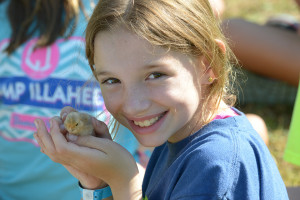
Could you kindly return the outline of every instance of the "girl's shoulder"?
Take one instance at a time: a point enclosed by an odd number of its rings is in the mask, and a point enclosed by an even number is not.
[[[215,120],[212,125],[205,130],[200,131],[197,136],[193,138],[173,163],[175,171],[178,170],[176,174],[181,174],[180,178],[188,182],[192,173],[194,184],[204,185],[207,192],[211,194],[217,194],[218,198],[228,193],[228,198],[241,199],[245,193],[249,193],[252,198],[259,196],[260,187],[265,188],[265,195],[273,194],[277,189],[283,191],[284,187],[281,177],[274,161],[267,147],[256,131],[252,127],[243,114],[239,114],[241,115],[219,120]],[[268,187],[268,182],[274,182],[278,182],[277,186]],[[197,180],[206,180],[204,183]],[[214,187],[209,186],[214,183]],[[283,195],[277,192],[279,196]]]
[[[194,134],[178,143],[173,144],[167,143],[155,149],[154,153],[155,159],[150,162],[147,169],[148,175],[145,180],[145,185],[148,189],[147,180],[151,183],[156,183],[151,186],[149,191],[155,191],[165,187],[172,188],[172,199],[222,199],[225,197],[228,199],[247,199],[244,194],[249,194],[249,199],[254,199],[258,197],[263,198],[270,195],[276,199],[280,199],[275,196],[281,197],[285,197],[284,190],[285,188],[275,163],[266,146],[260,137],[251,126],[244,114],[236,110],[237,116],[214,120]],[[279,184],[270,186],[270,183],[277,183]],[[260,193],[262,187],[263,189],[263,194]]]

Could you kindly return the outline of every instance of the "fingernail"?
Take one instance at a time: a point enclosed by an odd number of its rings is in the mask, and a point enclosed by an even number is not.
[[[95,122],[96,126],[100,127],[100,123],[99,120],[98,120],[94,117],[92,117],[92,120]]]
[[[36,121],[34,121],[34,123],[36,127],[37,130],[38,128],[38,122]]]
[[[62,119],[64,119],[66,117],[67,113],[63,113],[62,115]]]
[[[67,139],[70,141],[75,142],[78,138],[78,136],[73,134],[69,134],[68,132],[67,137]]]
[[[64,124],[60,124],[59,128],[61,129],[59,130],[64,130],[65,128]]]

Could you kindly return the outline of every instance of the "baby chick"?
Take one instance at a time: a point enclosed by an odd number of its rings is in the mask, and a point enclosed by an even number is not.
[[[92,123],[92,117],[89,115],[85,113],[79,112],[72,112],[68,114],[64,122],[64,125],[66,129],[69,133],[82,136],[87,135],[93,135],[94,133],[94,131]]]

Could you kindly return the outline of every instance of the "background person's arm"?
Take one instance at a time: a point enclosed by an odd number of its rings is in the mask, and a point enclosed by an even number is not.
[[[227,38],[229,38],[229,42],[232,49],[243,68],[258,74],[264,75],[264,76],[284,81],[297,87],[299,79],[300,63],[300,58],[299,54],[300,50],[300,37],[296,34],[292,32],[273,27],[264,26],[256,24],[240,19],[231,19],[223,21],[222,28]]]

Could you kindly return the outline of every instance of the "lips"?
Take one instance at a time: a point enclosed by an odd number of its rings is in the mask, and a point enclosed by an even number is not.
[[[141,134],[148,134],[154,132],[159,128],[166,117],[168,111],[167,111],[158,115],[150,116],[143,118],[138,119],[128,120],[131,127],[136,133]]]

